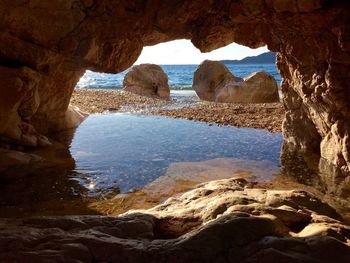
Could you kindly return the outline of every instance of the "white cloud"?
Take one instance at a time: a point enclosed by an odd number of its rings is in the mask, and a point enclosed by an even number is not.
[[[214,60],[233,59],[241,59],[247,56],[254,56],[269,51],[266,47],[255,49],[251,49],[247,47],[239,45],[234,43],[222,48],[213,51],[208,53],[202,53],[188,40],[176,40],[171,42],[162,43],[157,45],[144,48],[140,56],[135,64],[147,63],[162,64],[198,64],[206,59]]]

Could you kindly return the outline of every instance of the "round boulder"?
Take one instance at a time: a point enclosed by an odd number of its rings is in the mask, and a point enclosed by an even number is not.
[[[217,61],[204,60],[198,67],[194,74],[193,83],[193,88],[196,92],[198,96],[201,100],[214,101],[216,96],[217,91],[221,89],[223,85],[228,82],[242,82],[243,79],[235,77],[226,67],[225,65]]]
[[[255,72],[248,76],[244,78],[244,82],[228,82],[219,89],[217,91],[215,95],[215,101],[219,102],[234,103],[268,103],[279,102],[278,86],[273,76],[267,73],[262,71],[263,72]]]
[[[170,94],[170,90],[168,84],[168,78],[166,74],[160,66],[153,64],[141,64],[132,67],[130,71],[125,75],[123,83],[123,90],[138,94],[144,96],[152,97],[169,98]]]
[[[200,99],[204,100],[229,103],[264,103],[279,102],[278,86],[273,76],[265,72],[255,72],[243,79],[235,76],[227,69],[225,65],[217,61],[210,61],[206,60],[200,64],[194,75],[193,87]]]

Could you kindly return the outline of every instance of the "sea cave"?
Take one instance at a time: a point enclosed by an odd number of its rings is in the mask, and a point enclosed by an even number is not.
[[[335,262],[350,262],[350,121],[350,2],[341,0],[231,0],[227,1],[141,0],[80,0],[24,1],[0,0],[0,9],[0,197],[0,262]],[[160,107],[154,114],[153,99],[127,93],[117,96],[111,91],[85,91],[86,104],[77,103],[83,93],[75,87],[86,71],[116,74],[131,68],[145,47],[180,39],[190,40],[196,48],[205,53],[236,43],[253,49],[265,47],[276,54],[276,65],[281,78],[281,102],[274,98],[266,103],[237,104],[220,95],[205,94],[190,115],[187,111],[187,100],[171,104],[166,100],[159,100]],[[255,83],[247,78],[235,77],[224,67],[215,65],[215,71],[209,62],[203,62],[195,73],[193,87],[201,99],[203,76],[225,75],[229,83]],[[160,66],[151,68],[162,81],[149,83],[159,96],[169,97]],[[140,105],[134,112],[148,110],[151,114],[141,117],[125,114],[132,99]],[[125,173],[114,179],[115,170],[105,164],[113,155]],[[139,77],[125,77],[124,83],[132,92]],[[91,107],[101,97],[111,101],[105,108]],[[134,177],[132,183],[117,187],[109,187],[130,177]],[[233,118],[235,114],[248,116],[243,122]],[[195,172],[202,180],[190,181]],[[113,114],[98,115],[106,109]],[[204,102],[214,96],[215,103]],[[122,97],[123,105],[114,105]],[[109,175],[107,179],[100,175],[100,171]],[[255,120],[252,111],[260,114]],[[204,140],[208,148],[201,147]]]

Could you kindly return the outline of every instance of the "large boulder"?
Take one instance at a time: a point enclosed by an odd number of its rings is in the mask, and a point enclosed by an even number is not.
[[[260,103],[279,102],[278,86],[273,76],[265,72],[255,72],[243,79],[235,76],[227,69],[225,65],[217,61],[212,61],[206,60],[200,64],[194,75],[193,87],[200,99],[211,101],[233,103]]]
[[[194,74],[193,83],[193,88],[196,92],[199,98],[203,100],[211,101],[215,101],[215,95],[218,89],[221,89],[225,83],[236,83],[243,82],[243,79],[235,77],[226,67],[225,65],[217,61],[204,60],[198,67]]]
[[[132,67],[131,69],[125,76],[123,83],[123,90],[138,94],[140,95],[152,97],[169,98],[170,90],[168,84],[168,78],[166,74],[159,65],[151,64],[142,64]]]
[[[255,72],[244,78],[244,81],[240,82],[229,82],[225,84],[222,88],[218,89],[215,95],[215,101],[219,102],[240,103],[263,103],[278,102],[279,100],[278,87],[276,81],[273,76],[265,72]]]

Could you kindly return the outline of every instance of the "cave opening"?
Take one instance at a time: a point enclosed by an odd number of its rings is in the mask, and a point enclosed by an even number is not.
[[[171,100],[161,100],[120,92],[129,69],[117,74],[87,71],[77,84],[70,102],[72,107],[77,107],[92,114],[76,129],[51,135],[57,145],[50,150],[40,154],[40,150],[33,152],[43,156],[53,156],[57,171],[53,172],[49,169],[44,169],[37,178],[40,182],[33,188],[40,192],[42,188],[52,185],[54,191],[49,195],[40,196],[35,208],[22,200],[34,190],[28,189],[19,194],[17,200],[12,200],[13,184],[9,183],[4,189],[4,204],[15,201],[15,209],[4,209],[3,213],[12,216],[18,214],[18,208],[25,215],[40,215],[80,213],[94,214],[96,213],[116,215],[134,208],[146,208],[175,193],[193,188],[197,183],[234,176],[247,178],[249,180],[272,180],[278,174],[290,174],[290,164],[297,159],[300,166],[296,170],[304,172],[308,164],[302,159],[289,156],[288,151],[281,153],[289,162],[280,169],[280,150],[282,145],[281,126],[284,110],[281,104],[271,106],[259,103],[243,112],[243,116],[237,120],[230,118],[246,106],[224,103],[224,107],[217,107],[205,100],[202,104],[192,88],[194,75],[199,63],[206,59],[217,60],[234,76],[243,77],[255,71],[268,71],[280,84],[281,78],[276,68],[275,55],[263,47],[257,50],[234,44],[206,54],[201,53],[188,40],[180,40],[145,48],[133,66],[150,63],[160,64],[169,81]],[[122,198],[126,204],[121,207],[108,205],[110,198],[118,200]],[[187,114],[186,110],[192,108],[191,103],[201,104],[194,112]],[[16,188],[33,180],[29,177],[16,184]],[[237,53],[243,61],[229,59],[232,53]],[[172,51],[174,55],[168,60],[161,60]],[[311,168],[308,172],[312,178],[318,177]],[[274,133],[256,130],[250,128],[262,128]],[[44,179],[47,173],[53,174],[49,180]],[[261,55],[268,54],[267,58],[260,59]],[[59,206],[56,200],[65,200]],[[179,109],[180,115],[173,114]],[[229,125],[241,127],[249,128],[234,128]],[[170,119],[174,117],[188,120]],[[248,57],[248,63],[243,57]],[[257,124],[259,118],[263,121]],[[293,174],[297,173],[293,167]],[[190,57],[191,52],[196,54]]]
[[[38,176],[40,183],[35,184],[36,191],[40,192],[43,187],[52,185],[54,191],[48,196],[44,195],[40,197],[35,208],[23,201],[24,196],[31,195],[33,189],[27,189],[18,195],[17,209],[5,209],[2,213],[12,216],[22,209],[26,215],[49,215],[53,213],[63,214],[70,213],[108,213],[116,214],[126,211],[139,203],[147,207],[154,202],[182,189],[191,189],[196,183],[235,175],[250,178],[268,178],[273,173],[278,173],[279,153],[282,141],[280,132],[283,114],[282,105],[265,109],[262,104],[252,112],[263,111],[265,117],[271,115],[274,111],[278,113],[276,120],[270,118],[274,123],[266,121],[262,124],[268,130],[278,132],[273,134],[267,132],[250,129],[230,127],[231,116],[235,111],[233,104],[227,109],[214,108],[206,114],[199,115],[199,111],[204,112],[209,103],[189,116],[182,116],[186,120],[177,120],[160,116],[156,118],[155,107],[159,110],[178,110],[191,108],[191,103],[201,103],[192,88],[193,76],[199,64],[204,60],[226,60],[219,62],[233,74],[242,77],[256,71],[268,71],[280,83],[280,77],[275,66],[275,56],[269,52],[268,61],[248,62],[239,63],[238,59],[255,58],[269,50],[265,47],[256,50],[235,44],[206,54],[201,53],[189,40],[179,40],[145,48],[134,65],[159,63],[168,77],[172,100],[149,99],[143,96],[135,96],[131,93],[120,95],[120,90],[123,86],[123,80],[130,69],[117,74],[88,71],[81,77],[75,88],[70,103],[72,108],[76,107],[91,114],[76,130],[50,134],[56,145],[49,150],[34,150],[33,152],[53,162],[57,170],[43,169]],[[94,204],[94,200],[107,199],[127,193],[131,196],[126,207],[113,210],[103,203]],[[151,186],[153,181],[158,181],[158,188],[165,188],[164,192],[155,196],[142,196],[145,200],[139,202],[138,194]],[[188,169],[186,184],[173,184],[168,181],[169,174],[178,181],[184,180],[180,174],[181,169]],[[9,202],[14,187],[10,182],[3,190],[3,204]],[[74,208],[79,198],[89,200],[81,206],[81,210]],[[33,179],[29,176],[16,186],[28,184]],[[154,58],[162,59],[172,51],[173,55],[167,60],[156,61]],[[46,207],[48,198],[56,207],[54,212],[51,205]],[[241,118],[246,121],[252,117],[250,112]],[[195,171],[204,168],[202,174],[199,178]],[[49,180],[43,179],[47,173],[53,174]],[[58,206],[57,199],[67,200]],[[34,169],[27,172],[32,174],[36,173]],[[16,175],[16,170],[10,172]],[[216,122],[219,126],[211,125]],[[212,139],[208,139],[210,132]],[[192,122],[196,120],[203,123]],[[131,193],[136,192],[136,197]],[[237,60],[227,60],[233,58]]]
[[[350,194],[349,187],[350,155],[349,94],[350,10],[349,1],[307,0],[283,1],[279,0],[221,1],[131,1],[26,1],[20,4],[6,0],[0,2],[0,58],[7,58],[0,61],[0,174],[0,226],[0,261],[59,261],[63,260],[117,262],[121,261],[140,262],[196,262],[204,259],[213,262],[263,262],[278,261],[333,262],[336,254],[338,262],[348,262],[350,255],[349,242]],[[277,54],[277,65],[282,78],[283,106],[217,106],[208,102],[201,102],[192,109],[162,100],[154,117],[153,100],[135,95],[114,96],[108,91],[98,92],[92,89],[85,95],[87,107],[95,106],[91,113],[108,110],[109,115],[93,114],[89,118],[73,105],[78,102],[73,97],[82,90],[73,88],[86,69],[98,72],[117,73],[129,68],[141,53],[143,47],[182,38],[188,39],[204,53],[234,42],[253,48],[265,46]],[[215,96],[223,98],[235,89],[225,85],[242,81],[229,75],[221,92]],[[254,129],[254,123],[261,123],[266,130],[281,129],[281,115],[285,116],[282,127],[283,134]],[[112,103],[103,108],[92,105],[104,95]],[[114,177],[103,183],[101,171],[120,175],[121,183]],[[309,164],[303,153],[317,155],[313,166]],[[144,105],[130,113],[128,105],[136,101]],[[193,175],[212,182],[202,184],[191,180]],[[250,122],[229,117],[248,114]],[[118,157],[117,170],[110,162],[110,157]],[[212,116],[229,115],[224,118],[207,119],[207,112]],[[157,92],[162,82],[150,82]],[[136,184],[124,184],[130,175]],[[132,208],[139,209],[120,216],[115,216]],[[210,180],[219,174],[226,178],[216,181]],[[68,129],[78,126],[85,119],[75,133]],[[26,218],[38,215],[51,215],[47,217]],[[242,128],[229,127],[230,122]],[[208,81],[208,87],[214,86],[215,82]],[[163,156],[156,156],[161,148]],[[151,177],[162,173],[165,177]],[[94,214],[113,215],[95,217]],[[136,188],[145,185],[141,192]],[[180,119],[184,114],[189,120]]]

